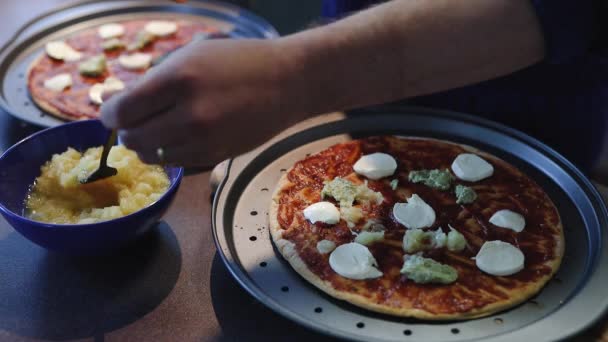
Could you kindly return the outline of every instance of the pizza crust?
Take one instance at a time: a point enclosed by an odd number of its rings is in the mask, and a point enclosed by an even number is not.
[[[283,229],[278,221],[279,209],[279,201],[282,191],[290,187],[291,183],[286,176],[293,170],[293,166],[281,177],[273,194],[269,210],[269,230],[273,241],[281,254],[299,275],[319,289],[333,297],[345,301],[362,308],[381,313],[395,316],[416,318],[426,320],[467,320],[487,316],[514,307],[532,297],[540,291],[559,269],[564,252],[564,241],[563,228],[560,220],[558,226],[560,234],[555,247],[555,259],[544,263],[552,269],[551,273],[524,287],[517,288],[516,292],[509,292],[509,299],[495,302],[477,309],[471,310],[465,313],[434,313],[412,307],[405,307],[397,308],[375,303],[367,297],[353,293],[336,290],[329,281],[325,281],[311,271],[303,260],[298,254],[294,243],[283,238]],[[457,145],[468,151],[476,153],[482,156],[500,160],[513,169],[514,167],[498,158],[470,146],[434,139],[426,139]],[[399,137],[412,139],[414,137]]]

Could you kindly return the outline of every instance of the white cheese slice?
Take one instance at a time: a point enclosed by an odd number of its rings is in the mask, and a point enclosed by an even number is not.
[[[103,102],[103,96],[104,92],[111,92],[123,90],[125,87],[124,83],[120,79],[113,77],[109,77],[102,83],[98,83],[93,85],[89,90],[89,98],[94,104],[101,105]]]
[[[393,210],[393,215],[397,221],[409,229],[415,229],[429,227],[435,222],[436,216],[435,212],[432,207],[422,200],[417,194],[414,194],[409,198],[407,203],[395,203]]]
[[[356,237],[354,241],[355,242],[364,245],[369,245],[377,241],[383,240],[385,232],[383,231],[374,232],[366,231],[361,231]]]
[[[169,21],[165,21],[155,20],[156,21],[151,21],[146,24],[144,28],[145,31],[155,36],[162,37],[170,35],[176,32],[178,27],[177,28],[177,23]]]
[[[477,267],[484,272],[492,275],[501,276],[506,276],[514,274],[520,271],[524,268],[524,254],[516,247],[509,243],[497,240],[493,241],[488,241],[484,243],[475,258]]]
[[[318,202],[309,206],[303,210],[304,217],[312,223],[321,222],[328,224],[335,224],[339,222],[340,218],[340,212],[333,203],[329,202]]]
[[[108,39],[119,37],[123,35],[125,31],[123,25],[116,23],[108,23],[110,24],[105,24],[100,26],[98,29],[98,33],[99,37],[105,40]]]
[[[456,157],[451,166],[454,173],[459,179],[472,182],[478,181],[491,176],[495,170],[492,165],[477,155],[469,153],[463,153]]]
[[[375,153],[363,156],[354,164],[353,168],[356,173],[373,180],[376,180],[393,175],[397,167],[397,161],[391,156],[384,153]]]
[[[360,280],[380,277],[384,274],[377,269],[377,262],[367,247],[355,242],[338,246],[330,255],[329,260],[330,267],[338,274],[346,278]]]
[[[489,222],[499,227],[510,229],[516,232],[521,232],[525,227],[525,221],[524,217],[520,214],[507,209],[496,211],[489,220]]]
[[[333,251],[336,247],[335,243],[333,241],[327,240],[322,240],[317,243],[316,247],[320,254],[327,254]]]
[[[63,41],[53,41],[47,43],[45,47],[46,53],[51,57],[58,60],[64,60],[69,62],[72,61],[76,61],[82,58],[82,54],[74,49]]]
[[[123,67],[130,70],[146,69],[151,65],[152,57],[150,54],[140,53],[135,53],[130,55],[123,55],[119,57],[119,64]]]
[[[66,73],[62,73],[44,81],[44,87],[48,89],[52,90],[56,92],[60,92],[72,85],[72,78],[70,74]]]

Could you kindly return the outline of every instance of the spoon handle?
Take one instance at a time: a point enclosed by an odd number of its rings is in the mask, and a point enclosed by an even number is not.
[[[100,161],[100,168],[103,167],[107,166],[107,158],[111,149],[115,144],[117,139],[117,131],[116,129],[112,129],[110,134],[103,149]]]

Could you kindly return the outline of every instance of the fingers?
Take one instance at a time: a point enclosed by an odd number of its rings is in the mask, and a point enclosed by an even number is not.
[[[101,114],[100,119],[106,127],[119,129],[133,127],[164,111],[175,103],[178,91],[177,84],[170,65],[165,68],[161,65],[150,70],[134,87],[110,96],[109,100],[101,105]]]
[[[175,110],[171,108],[167,111],[154,115],[154,120],[148,120],[135,127],[118,131],[123,144],[130,149],[140,152],[153,147],[172,145],[182,143],[189,138],[189,130],[186,123],[183,122],[183,117],[178,116]]]

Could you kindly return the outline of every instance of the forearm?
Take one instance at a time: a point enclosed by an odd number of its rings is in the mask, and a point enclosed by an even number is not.
[[[286,82],[285,100],[290,102],[294,110],[312,113],[346,109],[427,94],[478,82],[514,72],[542,59],[544,52],[541,30],[529,0],[475,0],[465,1],[443,0],[393,0],[330,25],[283,38],[277,42],[284,54],[291,78]]]

